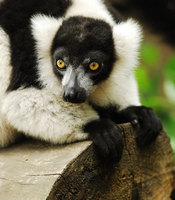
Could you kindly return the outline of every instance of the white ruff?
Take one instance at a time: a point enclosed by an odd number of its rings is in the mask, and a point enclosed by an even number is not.
[[[104,5],[102,0],[72,0],[72,4],[69,9],[68,9],[66,13],[65,18],[67,18],[75,16],[89,17],[92,18],[102,20],[108,23],[112,26],[116,25],[110,13],[107,9],[105,5]]]
[[[2,28],[0,26],[0,147],[2,147],[6,146],[14,141],[18,135],[15,130],[11,126],[4,118],[4,116],[2,113],[2,105],[4,98],[5,97],[7,88],[10,82],[10,80],[11,72],[12,68],[10,64],[10,55],[9,40],[8,35],[4,32]]]
[[[60,88],[61,83],[53,72],[52,62],[51,57],[51,52],[50,52],[53,40],[58,30],[62,23],[62,18],[57,19],[55,18],[43,15],[37,15],[33,17],[32,16],[31,23],[32,31],[34,38],[36,42],[36,50],[38,59],[38,63],[39,79],[42,84],[43,85],[50,90],[54,91],[56,93],[60,94],[61,90],[61,86]]]

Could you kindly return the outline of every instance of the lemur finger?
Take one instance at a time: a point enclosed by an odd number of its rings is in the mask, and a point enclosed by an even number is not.
[[[159,118],[158,118],[153,110],[154,109],[148,108],[144,110],[142,118],[141,126],[137,136],[136,139],[138,146],[146,146],[152,143],[156,138],[162,129],[162,124]]]
[[[107,158],[109,154],[109,150],[108,146],[106,142],[102,136],[103,135],[99,133],[95,135],[96,136],[91,138],[94,144],[95,149],[99,155],[100,157]]]
[[[107,144],[109,151],[108,160],[114,162],[118,162],[121,158],[122,153],[123,149],[123,141],[121,137],[121,135],[117,134],[119,133],[115,131],[118,129],[113,129],[115,130],[109,130],[109,131],[104,133],[103,135],[104,139]]]

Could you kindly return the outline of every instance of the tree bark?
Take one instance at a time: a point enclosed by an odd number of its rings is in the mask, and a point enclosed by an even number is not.
[[[154,143],[144,149],[139,149],[136,144],[135,139],[136,133],[133,129],[130,124],[120,125],[123,129],[123,137],[125,145],[121,161],[112,167],[103,166],[103,164],[99,162],[94,151],[93,145],[91,145],[66,167],[64,171],[55,183],[47,199],[48,200],[169,200],[172,190],[175,189],[175,168],[174,159],[169,139],[165,131],[162,131]]]

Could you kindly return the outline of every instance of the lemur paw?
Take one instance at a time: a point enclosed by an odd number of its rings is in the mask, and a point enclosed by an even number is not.
[[[139,128],[138,133],[136,139],[137,145],[140,147],[144,147],[152,143],[157,137],[162,129],[162,124],[160,120],[155,113],[152,108],[150,108],[143,106],[131,106],[126,109],[128,112],[130,119],[131,124],[135,127],[139,124]]]
[[[101,159],[106,162],[113,163],[118,162],[121,158],[123,150],[123,144],[122,133],[121,129],[114,124],[111,120],[105,119],[101,119],[99,120],[95,120],[87,124],[84,129],[85,132],[89,133],[89,138],[93,141],[95,148],[96,151],[100,159]]]

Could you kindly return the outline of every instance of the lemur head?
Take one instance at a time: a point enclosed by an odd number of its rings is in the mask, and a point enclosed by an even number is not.
[[[103,21],[90,18],[76,17],[71,17],[63,22],[57,33],[53,42],[52,50],[53,66],[54,71],[57,76],[62,80],[63,94],[63,100],[74,103],[79,103],[84,102],[93,90],[93,86],[96,85],[108,77],[112,69],[114,62],[116,58],[114,51],[114,46],[111,27]]]
[[[126,71],[131,71],[135,66],[137,62],[137,52],[140,40],[140,30],[138,25],[131,20],[112,25],[102,20],[79,16],[74,17],[70,17],[66,19],[58,19],[41,15],[37,16],[34,16],[32,20],[32,32],[36,41],[36,48],[38,56],[38,64],[39,78],[45,87],[53,90],[62,88],[62,96],[65,101],[76,103],[80,103],[85,102],[88,97],[97,89],[99,85],[109,79],[116,69],[120,69],[121,68]]]

